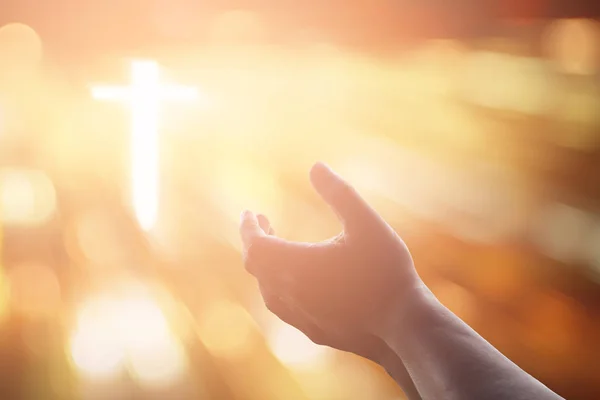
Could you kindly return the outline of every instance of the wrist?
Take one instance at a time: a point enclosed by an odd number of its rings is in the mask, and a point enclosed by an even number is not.
[[[394,354],[392,349],[381,338],[368,334],[361,337],[359,346],[352,348],[351,352],[355,354],[368,359],[382,366]]]
[[[431,300],[435,298],[432,293],[419,278],[415,284],[397,294],[392,295],[388,300],[385,307],[378,316],[372,325],[371,330],[372,334],[382,340],[388,348],[389,341],[403,335],[403,333],[411,331],[415,320],[414,316],[421,313],[431,304]]]

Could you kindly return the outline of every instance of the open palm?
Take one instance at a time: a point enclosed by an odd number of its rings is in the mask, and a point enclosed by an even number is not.
[[[270,309],[284,320],[302,330],[315,341],[327,344],[329,338],[345,336],[351,333],[369,334],[371,326],[377,322],[390,303],[410,294],[420,283],[407,248],[391,227],[367,204],[353,188],[324,164],[318,164],[311,170],[311,181],[316,190],[332,208],[343,224],[343,231],[334,238],[318,243],[291,242],[275,236],[266,217],[259,217],[249,211],[243,212],[240,230],[244,247],[244,258],[246,269],[258,279],[266,302]]]

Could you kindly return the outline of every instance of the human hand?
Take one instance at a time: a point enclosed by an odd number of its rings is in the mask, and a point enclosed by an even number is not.
[[[269,310],[285,322],[297,328],[316,344],[325,345],[342,351],[349,352],[368,359],[382,366],[401,387],[408,399],[413,400],[420,400],[421,397],[403,362],[388,345],[383,339],[373,334],[360,332],[334,330],[326,331],[318,326],[300,309],[292,304],[288,304],[278,295],[267,287],[264,281],[260,286],[261,294]],[[266,235],[274,235],[274,231],[266,217],[259,214],[257,218],[260,227]]]
[[[267,220],[248,211],[243,213],[240,231],[244,247],[245,268],[258,279],[267,306],[282,319],[302,330],[314,341],[356,353],[360,351],[352,338],[372,337],[393,306],[419,293],[422,283],[414,268],[411,256],[405,244],[388,224],[366,203],[354,189],[324,164],[316,164],[311,171],[311,180],[315,189],[337,214],[343,224],[343,231],[334,238],[318,243],[304,243],[292,242],[273,236]]]
[[[332,332],[327,333],[313,322],[310,317],[301,310],[292,304],[289,304],[285,301],[263,281],[260,285],[260,291],[267,308],[284,322],[295,327],[301,331],[311,340],[316,344],[329,346],[345,352],[351,352],[379,364],[383,364],[389,357],[391,351],[387,345],[382,339],[370,334],[339,334]],[[260,228],[268,235],[274,235],[274,231],[268,219],[263,215],[258,214],[257,218]]]

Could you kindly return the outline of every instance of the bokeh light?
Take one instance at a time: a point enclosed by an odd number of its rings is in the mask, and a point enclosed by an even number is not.
[[[44,172],[35,170],[10,168],[0,170],[0,216],[2,221],[8,225],[15,225],[28,226],[42,224],[52,216],[56,209],[56,195],[53,183]]]
[[[137,285],[118,293],[110,293],[94,299],[84,304],[77,316],[77,322],[71,340],[71,356],[77,369],[85,376],[92,379],[113,379],[124,372],[126,367],[131,375],[140,385],[154,388],[172,385],[184,376],[189,366],[185,350],[179,340],[175,335],[161,308],[145,289]]]
[[[183,346],[172,336],[166,336],[146,347],[137,345],[128,351],[129,365],[129,370],[134,379],[142,386],[149,389],[156,389],[169,387],[179,382],[186,375],[188,367],[188,361]]]
[[[117,221],[106,211],[102,209],[88,209],[86,212],[76,215],[70,222],[65,236],[66,246],[70,256],[83,262],[88,262],[101,269],[108,270],[117,266],[127,259],[121,246],[120,234]]]
[[[4,70],[11,67],[25,68],[33,66],[40,62],[42,55],[42,43],[41,39],[34,29],[25,24],[19,23],[10,23],[0,27],[0,70]]]
[[[363,360],[316,345],[260,307],[256,311],[250,303],[260,297],[253,278],[244,271],[240,257],[239,214],[245,208],[268,215],[278,235],[291,240],[321,240],[340,231],[341,223],[310,186],[307,173],[314,161],[325,161],[351,182],[408,243],[418,269],[439,299],[520,365],[568,399],[595,390],[599,324],[594,320],[600,280],[600,230],[597,175],[600,140],[599,25],[596,20],[477,21],[477,30],[467,20],[460,30],[470,36],[410,42],[397,18],[411,10],[380,10],[381,2],[348,2],[348,7],[317,1],[295,9],[291,4],[200,2],[192,0],[160,0],[114,8],[107,1],[83,0],[74,9],[55,5],[0,9],[5,21],[22,21],[0,27],[0,251],[0,355],[9,371],[0,374],[0,390],[6,398],[21,398],[4,391],[5,386],[24,387],[30,398],[63,399],[82,388],[81,399],[186,398],[179,390],[190,385],[208,392],[198,398],[349,400],[360,398],[396,398],[384,372]],[[140,140],[130,149],[131,109],[95,100],[89,90],[91,83],[122,81],[122,65],[140,57],[152,57],[141,75],[154,78],[159,61],[166,78],[204,89],[207,99],[160,108],[159,141]],[[131,216],[132,175],[141,183],[137,204],[152,232],[144,232]],[[132,149],[145,167],[132,172]],[[150,111],[140,125],[154,129]],[[473,2],[473,15],[490,4]],[[160,182],[160,203],[153,197]],[[148,104],[144,95],[134,102]]]
[[[119,310],[118,317],[120,324],[119,329],[121,337],[121,341],[130,349],[138,348],[145,349],[149,349],[154,345],[162,342],[171,335],[169,324],[160,307],[150,298],[141,297],[136,297],[122,299],[119,303]]]
[[[251,317],[245,309],[238,304],[225,300],[213,302],[201,315],[198,328],[198,332],[201,340],[212,354],[217,357],[230,358],[246,357],[252,349],[252,338],[257,332]]]
[[[314,343],[299,330],[280,321],[275,321],[267,334],[267,339],[270,347],[276,357],[284,364],[292,368],[300,370],[317,366],[327,362],[330,354],[327,347],[321,346]]]
[[[555,62],[558,67],[566,73],[587,75],[597,73],[600,66],[600,24],[596,21],[589,19],[564,19],[553,22],[549,27],[546,33],[545,42],[546,50]]]
[[[77,317],[77,323],[70,340],[70,354],[77,370],[87,378],[104,380],[114,378],[122,373],[126,356],[124,346],[119,335],[119,326],[115,316],[120,310],[119,304],[115,301],[108,298],[98,298],[84,305]]]

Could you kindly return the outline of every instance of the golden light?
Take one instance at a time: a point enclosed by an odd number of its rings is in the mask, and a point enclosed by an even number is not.
[[[95,99],[102,100],[114,100],[126,102],[131,109],[132,118],[131,127],[131,169],[132,199],[134,210],[141,227],[146,230],[150,230],[157,222],[159,203],[159,140],[158,131],[159,125],[160,103],[165,100],[189,101],[197,98],[198,94],[195,89],[187,87],[161,84],[159,66],[155,61],[134,61],[131,66],[131,85],[126,87],[97,86],[92,89],[92,94]]]
[[[239,159],[229,159],[219,164],[216,170],[214,186],[211,192],[214,203],[232,223],[223,227],[230,230],[222,233],[230,242],[234,246],[239,249],[241,245],[238,236],[238,223],[240,214],[245,208],[258,212],[268,212],[271,222],[278,226],[282,214],[283,193],[274,176],[268,169],[259,167],[254,163],[248,161],[244,162]]]
[[[183,346],[175,336],[161,308],[150,298],[139,297],[125,300],[121,305],[121,340],[127,350],[128,365],[131,376],[141,385],[149,387],[163,387],[168,386],[182,378],[187,371],[188,361]]]
[[[10,290],[10,301],[12,309],[19,314],[29,318],[50,318],[57,315],[60,308],[61,298],[61,290],[59,282],[55,272],[50,267],[39,264],[25,264],[16,266],[7,270],[7,278]]]
[[[235,358],[244,357],[251,349],[251,336],[253,332],[253,322],[251,317],[245,309],[238,304],[227,301],[220,301],[211,304],[202,316],[198,326],[198,332],[202,341],[209,351],[215,356],[225,358]]]
[[[471,101],[479,105],[494,109],[519,112],[534,115],[543,115],[549,111],[556,94],[556,88],[553,84],[549,70],[542,60],[530,57],[523,57],[486,51],[487,52],[476,52],[469,56],[465,71],[464,86],[465,96]]]
[[[125,262],[126,258],[125,252],[121,246],[120,233],[113,217],[106,211],[92,209],[78,215],[70,221],[65,236],[65,243],[67,250],[72,257],[83,262],[91,262],[91,264],[102,268],[105,272],[109,271]]]
[[[545,40],[545,47],[549,55],[563,71],[567,73],[587,75],[597,73],[600,66],[600,24],[590,19],[563,19],[555,22],[547,29]]]
[[[37,225],[42,223],[49,219],[53,214],[56,208],[56,194],[53,184],[46,174],[41,171],[12,168],[0,171],[0,218],[6,225]]]
[[[36,65],[42,59],[42,42],[39,36],[34,29],[25,24],[19,23],[10,23],[0,28],[0,70],[4,67],[17,67],[22,68]]]
[[[284,364],[295,369],[310,369],[321,365],[327,361],[329,354],[328,348],[323,346],[316,345],[300,331],[293,327],[280,321],[275,321],[267,337],[269,345],[275,356]]]
[[[71,341],[71,357],[76,367],[85,377],[93,379],[112,379],[127,370],[140,385],[151,387],[163,387],[172,384],[183,377],[189,367],[185,350],[173,332],[163,310],[149,292],[131,290],[130,292],[109,294],[86,303],[80,311]]]
[[[396,209],[400,209],[419,218],[441,222],[446,214],[447,196],[439,196],[440,189],[446,189],[456,178],[453,170],[431,158],[409,149],[401,147],[389,140],[356,136],[353,140],[353,148],[356,152],[360,150],[361,155],[355,155],[340,162],[339,168],[340,172],[356,185],[367,197],[371,194],[380,198],[369,198],[376,206],[378,201],[389,207],[389,203],[385,204],[383,200],[392,201]],[[402,174],[405,178],[401,182],[394,178],[391,171]]]

